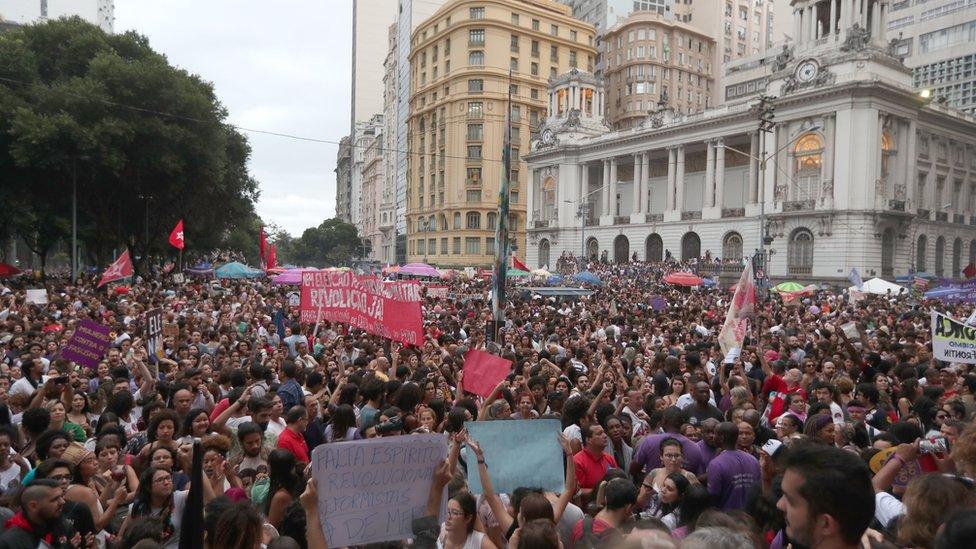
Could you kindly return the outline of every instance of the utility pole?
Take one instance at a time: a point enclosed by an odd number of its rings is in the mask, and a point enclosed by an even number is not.
[[[71,249],[71,266],[70,270],[72,285],[77,281],[77,270],[78,266],[77,257],[77,188],[76,165],[76,159],[73,157],[72,164],[72,226]]]
[[[760,142],[759,153],[759,172],[758,193],[760,205],[759,226],[759,244],[758,253],[762,271],[762,279],[768,279],[766,248],[768,238],[766,230],[765,207],[766,202],[765,191],[766,169],[769,156],[766,152],[766,134],[773,131],[775,114],[774,97],[763,94],[759,98],[759,105],[758,109]]]

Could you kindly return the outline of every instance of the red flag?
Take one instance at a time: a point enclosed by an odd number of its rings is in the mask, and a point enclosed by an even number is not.
[[[105,271],[97,287],[100,287],[110,282],[132,276],[133,272],[133,266],[127,248]]]
[[[263,263],[266,259],[266,255],[267,243],[263,225],[260,228],[259,249],[260,251],[260,258]]]
[[[524,263],[520,261],[517,257],[513,255],[512,258],[512,262],[513,268],[527,272],[531,271]]]
[[[968,279],[976,277],[976,265],[970,263],[963,271],[964,276]]]
[[[181,218],[172,231],[169,237],[169,243],[174,247],[180,250],[184,250],[185,245],[183,221]]]
[[[511,371],[512,362],[486,352],[472,349],[465,355],[463,367],[464,371],[464,386],[465,390],[486,398],[491,395],[498,383],[502,381]]]
[[[276,246],[272,244],[268,247],[266,269],[272,269],[276,267]]]

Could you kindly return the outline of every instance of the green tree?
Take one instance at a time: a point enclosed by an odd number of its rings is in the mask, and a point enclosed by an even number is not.
[[[228,246],[257,254],[257,217],[253,208],[259,189],[245,168],[251,151],[246,138],[226,123],[227,112],[217,99],[210,83],[170,65],[164,56],[150,49],[147,38],[132,32],[112,36],[76,17],[28,26],[0,36],[0,174],[16,185],[10,202],[30,211],[11,212],[24,218],[13,229],[26,238],[41,238],[38,224],[54,219],[70,221],[70,201],[73,177],[77,176],[79,235],[97,265],[105,266],[112,248],[129,247],[138,272],[147,257],[176,253],[167,243],[169,231],[179,218],[185,219],[187,248],[203,250]],[[62,222],[58,222],[44,238],[64,238]]]
[[[318,226],[306,229],[300,238],[296,239],[293,245],[295,260],[299,263],[317,267],[346,265],[352,260],[363,256],[364,250],[364,240],[359,237],[355,226],[344,222],[337,218],[326,220]]]

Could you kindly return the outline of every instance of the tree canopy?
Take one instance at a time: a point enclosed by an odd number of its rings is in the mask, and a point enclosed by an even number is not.
[[[226,123],[227,112],[216,97],[211,84],[168,63],[166,57],[152,50],[146,37],[133,32],[112,35],[76,17],[27,26],[0,35],[0,201],[7,206],[6,216],[0,216],[0,237],[19,233],[42,260],[55,243],[70,236],[72,187],[77,182],[79,237],[92,263],[105,266],[112,250],[128,247],[136,258],[172,253],[167,243],[168,233],[178,219],[185,218],[187,247],[204,250],[232,245],[257,256],[258,220],[254,207],[259,188],[245,167],[251,151],[245,136]]]

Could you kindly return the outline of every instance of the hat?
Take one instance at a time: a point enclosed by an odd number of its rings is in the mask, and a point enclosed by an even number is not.
[[[74,467],[76,467],[90,455],[94,455],[94,452],[85,448],[82,444],[73,441],[64,452],[61,458],[69,462]]]
[[[766,350],[768,351],[765,351],[764,355],[767,361],[771,362],[777,360],[779,357],[779,353],[775,351],[771,350]]]
[[[783,443],[779,439],[771,438],[765,443],[761,446],[760,450],[771,458],[775,458],[776,456],[784,447]]]

